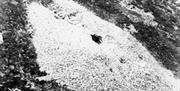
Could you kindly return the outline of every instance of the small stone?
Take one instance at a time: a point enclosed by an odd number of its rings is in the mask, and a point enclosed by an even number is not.
[[[102,39],[102,37],[94,34],[92,35],[91,36],[93,41],[99,44],[101,43]]]
[[[3,37],[1,32],[0,34],[0,44],[4,43],[3,42]]]
[[[1,72],[0,73],[0,77],[3,77],[5,74]]]

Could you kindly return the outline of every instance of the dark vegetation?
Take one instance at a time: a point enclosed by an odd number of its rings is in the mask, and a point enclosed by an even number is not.
[[[138,32],[138,33],[131,34],[138,39],[152,54],[159,62],[163,64],[163,66],[175,72],[179,72],[180,74],[180,69],[177,68],[180,66],[180,52],[176,49],[180,47],[180,35],[176,35],[175,32],[176,32],[180,31],[180,30],[175,30],[173,26],[179,26],[180,24],[180,20],[177,15],[178,13],[174,15],[171,10],[167,8],[167,6],[172,7],[170,3],[166,0],[132,0],[131,6],[132,5],[133,5],[141,9],[144,9],[145,12],[152,12],[155,17],[154,21],[158,22],[158,27],[148,26],[146,25],[142,22],[134,22],[130,19],[127,16],[124,12],[128,12],[125,9],[118,4],[118,0],[73,0],[85,6],[97,14],[100,17],[110,22],[112,21],[108,19],[112,19],[115,20],[111,23],[115,23],[118,26],[122,28],[132,24]]]
[[[148,12],[152,12],[155,17],[154,21],[158,22],[158,26],[156,27],[154,27],[146,26],[141,23],[134,23],[135,28],[140,32],[134,35],[138,40],[139,40],[143,42],[150,51],[152,51],[152,52],[157,59],[161,61],[164,66],[169,69],[174,71],[178,71],[177,67],[180,66],[180,53],[177,51],[176,50],[177,47],[180,47],[180,42],[178,38],[176,38],[180,35],[176,35],[173,33],[180,30],[175,30],[174,27],[175,26],[179,25],[177,21],[178,19],[172,13],[172,11],[166,8],[169,4],[170,7],[170,4],[169,3],[165,1],[161,2],[159,1],[149,0],[143,3],[142,2],[141,0],[134,0],[132,4],[133,4],[138,7],[142,6],[143,9]]]
[[[9,2],[0,5],[0,32],[3,33],[3,42],[0,46],[0,91],[13,91],[13,89],[17,89],[21,91],[71,91],[66,88],[66,86],[60,86],[54,81],[41,81],[34,79],[37,77],[48,75],[44,72],[41,72],[38,65],[36,61],[37,57],[36,50],[31,41],[32,37],[32,34],[27,31],[28,25],[27,27],[26,10],[23,8],[26,6],[23,6],[22,2],[19,1],[17,5],[15,5]]]
[[[40,0],[41,4],[45,6],[45,7],[49,4],[53,2],[52,0],[41,0],[41,2]]]

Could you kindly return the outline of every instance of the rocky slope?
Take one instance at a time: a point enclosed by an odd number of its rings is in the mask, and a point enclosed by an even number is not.
[[[179,26],[178,6],[177,1],[166,1],[148,0],[144,1],[138,0],[75,0],[30,0],[26,1],[16,0],[9,0],[1,5],[0,22],[1,20],[0,29],[1,33],[0,42],[1,40],[0,49],[0,76],[1,76],[0,89],[2,91],[67,91],[73,90],[82,91],[159,91],[180,91],[179,87],[180,83],[178,79],[179,67]]]
[[[179,49],[180,43],[179,30],[180,24],[179,19],[180,21],[179,14],[179,8],[177,2],[176,2],[172,0],[167,1],[155,0],[111,0],[113,1],[105,0],[100,0],[102,1],[94,0],[74,0],[87,7],[96,13],[101,18],[113,23],[122,28],[129,28],[129,26],[133,26],[133,28],[135,28],[137,32],[132,34],[137,39],[151,52],[154,57],[168,69],[177,72],[179,71],[179,66],[180,54]]]

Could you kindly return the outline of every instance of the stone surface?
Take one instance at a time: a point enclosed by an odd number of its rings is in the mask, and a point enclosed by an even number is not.
[[[66,84],[68,88],[82,91],[91,90],[89,91],[100,90],[122,90],[129,91],[138,90],[161,91],[165,90],[169,91],[174,90],[174,91],[178,90],[178,84],[178,80],[174,78],[172,73],[164,68],[163,69],[154,58],[128,31],[124,31],[120,28],[111,23],[108,22],[101,19],[85,8],[72,1],[62,0],[54,0],[54,2],[45,7],[36,3],[31,3],[28,9],[29,22],[32,23],[35,33],[33,37],[33,42],[37,50],[38,56],[37,60],[40,66],[41,71],[45,71],[48,75],[43,77],[39,77],[38,79],[47,81],[51,80],[55,80],[62,85]],[[102,43],[98,44],[93,41],[91,37],[92,33],[98,35],[102,37]],[[146,77],[152,80],[148,83],[147,84]],[[156,83],[150,82],[153,80]],[[41,17],[43,13],[44,17]],[[156,79],[156,77],[160,79]]]
[[[154,0],[133,0],[135,1],[129,0],[111,0],[113,1],[105,0],[100,1],[96,0],[85,0],[87,1],[79,0],[73,0],[77,2],[78,2],[86,7],[87,7],[96,13],[101,18],[113,23],[122,28],[126,28],[130,26],[130,25],[134,27],[135,28],[137,32],[131,34],[138,40],[148,49],[151,53],[162,65],[168,69],[178,73],[178,67],[180,66],[179,62],[180,58],[179,53],[176,49],[180,46],[179,43],[180,43],[179,38],[180,34],[174,34],[179,31],[179,19],[180,21],[179,14],[179,9],[178,7],[173,0],[166,1]],[[111,2],[112,3],[107,3],[107,2]]]
[[[0,91],[70,91],[74,90],[81,91],[180,91],[180,83],[179,79],[180,69],[180,50],[179,52],[180,42],[179,28],[180,22],[179,5],[178,0],[95,0],[1,0],[0,3]]]

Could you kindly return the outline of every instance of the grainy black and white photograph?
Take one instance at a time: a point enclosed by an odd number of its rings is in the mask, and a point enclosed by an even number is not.
[[[0,91],[180,91],[180,0],[0,0]]]

